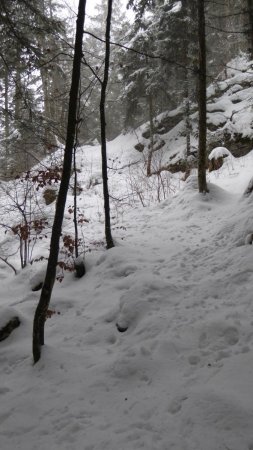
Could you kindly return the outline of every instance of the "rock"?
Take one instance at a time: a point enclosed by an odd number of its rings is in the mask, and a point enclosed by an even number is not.
[[[30,276],[29,283],[32,291],[34,292],[38,291],[42,288],[44,281],[46,273],[46,263],[47,262],[43,261],[41,262],[37,262],[32,266],[32,270],[30,274]]]
[[[52,203],[56,200],[57,196],[57,191],[54,189],[52,189],[48,188],[47,190],[46,188],[43,194],[43,197],[45,200],[46,205],[48,205]]]
[[[220,147],[215,147],[210,153],[208,157],[209,162],[208,165],[209,172],[216,170],[217,170],[222,166],[224,162],[224,158],[228,157],[232,157],[232,155],[230,151],[225,147],[219,146]]]
[[[116,323],[116,328],[117,326],[118,331],[122,333],[127,331],[128,327],[129,326],[122,326],[118,323]]]
[[[217,159],[213,158],[210,160],[208,164],[208,168],[209,172],[211,172],[217,170],[222,167],[224,160],[224,158],[222,157],[218,157]]]
[[[240,157],[244,156],[250,152],[253,148],[253,143],[251,137],[244,137],[236,132],[232,135],[227,132],[224,133],[223,130],[217,130],[217,132],[208,137],[207,146],[208,153],[215,147],[219,147],[222,141],[222,146],[230,149],[231,154],[235,157]]]
[[[249,182],[247,187],[243,195],[246,197],[248,197],[252,194],[253,190],[253,178],[251,178],[250,182]]]
[[[43,285],[43,282],[39,282],[38,284],[32,287],[32,291],[35,292],[41,290]]]
[[[248,234],[245,238],[245,245],[252,245],[253,241],[253,234],[252,233]]]
[[[143,152],[143,151],[145,147],[142,143],[139,143],[134,146],[134,147],[137,151],[142,152]]]
[[[171,111],[167,114],[164,114],[162,118],[158,120],[154,127],[154,132],[161,135],[167,133],[175,127],[180,121],[184,119],[184,112],[182,111]],[[150,129],[149,127],[142,133],[142,137],[146,139],[150,139]]]
[[[83,258],[77,258],[74,263],[75,275],[76,278],[80,278],[84,276],[86,272],[85,266]]]
[[[20,319],[16,316],[15,316],[9,320],[5,326],[0,329],[0,341],[2,341],[6,339],[11,333],[11,332],[21,324]]]
[[[157,151],[161,149],[165,144],[165,141],[158,136],[155,136],[154,142],[153,151]],[[148,146],[149,150],[151,147],[151,142]]]
[[[166,168],[166,170],[170,171],[171,173],[175,173],[179,172],[188,173],[188,176],[190,170],[197,167],[197,160],[193,159],[191,160],[193,161],[189,161],[185,159],[181,159],[179,160],[173,164],[169,164]]]

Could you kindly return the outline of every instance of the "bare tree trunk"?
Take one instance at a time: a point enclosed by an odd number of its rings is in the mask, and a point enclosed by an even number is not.
[[[9,76],[8,71],[5,67],[4,87],[5,85],[4,103],[5,107],[4,120],[4,134],[6,140],[9,137],[10,131],[9,111]],[[8,156],[8,154],[5,155]]]
[[[20,64],[18,64],[16,69],[15,78],[15,89],[14,100],[15,104],[14,109],[14,117],[16,122],[16,126],[19,127],[19,124],[22,117],[22,111],[23,93],[23,89],[21,75],[21,71]]]
[[[108,0],[108,11],[106,25],[106,30],[105,39],[106,43],[105,54],[105,58],[104,75],[101,86],[100,112],[101,134],[101,145],[102,167],[103,188],[104,200],[105,222],[105,235],[106,239],[107,249],[114,247],[111,231],[110,216],[110,202],[108,185],[107,162],[106,134],[105,104],[106,96],[106,91],[108,80],[109,69],[110,59],[110,30],[111,26],[112,6],[113,0]]]
[[[199,117],[199,142],[198,165],[198,185],[200,193],[204,193],[208,192],[206,177],[206,135],[207,131],[206,116],[206,50],[205,27],[205,0],[198,0],[198,27],[199,49]]]
[[[9,141],[8,139],[10,134],[10,130],[9,109],[9,76],[7,68],[5,68],[5,73],[4,84],[5,88],[4,95],[4,104],[5,108],[4,113],[4,127],[5,147],[5,173],[8,177],[9,156]]]
[[[75,234],[75,258],[78,258],[79,254],[78,245],[78,230],[77,211],[77,176],[76,157],[76,145],[74,146],[73,157],[73,161],[74,181],[74,204],[73,219]]]
[[[150,130],[150,146],[148,154],[147,167],[147,177],[150,177],[152,173],[151,166],[153,153],[154,151],[154,126],[153,119],[154,121],[153,104],[153,98],[151,92],[148,97],[149,114]]]
[[[249,35],[250,53],[252,59],[253,57],[253,0],[247,0],[248,6],[249,25]]]
[[[184,76],[184,85],[183,89],[184,101],[184,111],[185,125],[186,147],[186,159],[190,155],[191,143],[191,133],[190,110],[190,98],[189,100],[190,92],[190,76],[188,67],[193,63],[190,59],[190,33],[187,29],[185,36],[183,50],[183,55],[185,63]],[[187,0],[182,1],[182,6],[184,10],[185,17],[191,18],[192,16],[190,9],[189,1]],[[191,28],[189,23],[189,29]]]
[[[185,88],[184,92],[185,100],[185,123],[186,143],[186,157],[189,157],[191,153],[191,128],[190,113],[190,109],[189,90],[189,84],[188,71],[186,71]]]
[[[65,206],[71,173],[73,146],[74,148],[75,132],[77,123],[76,119],[81,62],[83,53],[82,52],[83,31],[85,16],[86,0],[79,0],[78,14],[77,18],[74,57],[73,64],[71,88],[69,98],[68,120],[66,142],[64,156],[62,178],[57,201],[50,245],[50,250],[46,274],[39,302],[34,316],[33,333],[33,356],[35,364],[40,359],[41,353],[41,346],[44,345],[44,329],[47,312],[55,280],[59,249],[59,245]]]
[[[41,67],[40,72],[41,76],[44,101],[44,113],[46,125],[45,126],[45,137],[44,139],[49,148],[56,147],[57,143],[56,136],[60,139],[61,142],[64,141],[64,137],[67,123],[65,113],[65,101],[66,103],[65,95],[60,95],[60,90],[64,91],[66,81],[64,78],[65,76],[55,61],[50,74],[46,66]]]

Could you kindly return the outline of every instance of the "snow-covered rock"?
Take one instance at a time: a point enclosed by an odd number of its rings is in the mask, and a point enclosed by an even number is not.
[[[227,157],[228,156],[232,156],[230,151],[226,148],[224,147],[217,147],[213,149],[208,156],[208,158],[209,160]]]

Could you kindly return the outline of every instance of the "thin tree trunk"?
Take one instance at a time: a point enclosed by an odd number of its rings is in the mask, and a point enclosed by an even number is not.
[[[186,153],[187,157],[189,157],[191,153],[191,132],[190,113],[190,104],[189,99],[186,99],[186,108],[185,112],[186,116]]]
[[[9,70],[5,69],[4,86],[5,86],[4,103],[5,107],[4,120],[4,131],[5,139],[9,138],[10,130],[9,111],[9,76],[8,71]],[[8,156],[8,154],[5,155]]]
[[[208,192],[207,184],[206,179],[206,136],[207,132],[206,115],[206,50],[205,27],[205,0],[198,0],[198,27],[199,49],[199,142],[198,165],[198,185],[200,193],[204,193]]]
[[[185,123],[186,143],[186,157],[189,157],[191,152],[191,128],[190,113],[190,109],[189,90],[189,75],[187,69],[186,71],[185,86],[184,90],[185,104]]]
[[[106,24],[106,28],[105,41],[106,41],[105,56],[104,77],[101,86],[100,113],[101,133],[101,145],[102,167],[103,188],[104,200],[105,222],[105,235],[106,239],[107,249],[114,247],[111,231],[110,216],[110,202],[108,185],[107,162],[106,134],[105,104],[106,96],[106,91],[108,80],[109,69],[110,59],[110,30],[111,26],[112,6],[113,0],[108,0],[108,11]]]
[[[74,181],[74,205],[73,218],[75,234],[75,258],[78,258],[79,254],[78,247],[78,232],[77,213],[77,176],[76,157],[76,145],[74,146],[73,157],[73,161]]]
[[[4,116],[4,127],[5,147],[5,173],[8,177],[9,156],[9,139],[10,131],[9,110],[9,76],[7,68],[5,68],[5,76],[4,81],[5,85],[4,102],[5,107]]]
[[[154,151],[154,125],[153,121],[154,117],[153,108],[153,99],[152,94],[149,94],[148,99],[149,114],[150,130],[150,148],[148,153],[147,168],[147,176],[150,177],[152,173],[151,166],[153,153]]]
[[[76,123],[76,117],[79,85],[82,54],[82,49],[83,31],[85,16],[86,0],[79,0],[78,14],[77,18],[75,44],[71,88],[69,98],[68,120],[66,142],[64,156],[62,178],[60,185],[57,201],[50,245],[50,250],[46,274],[39,302],[35,314],[33,328],[33,356],[35,364],[40,359],[41,353],[41,346],[44,345],[44,329],[47,312],[55,280],[59,249],[59,245],[65,206],[71,173],[72,157],[75,137]]]
[[[22,116],[22,108],[23,94],[23,90],[21,76],[21,71],[20,64],[19,64],[16,69],[15,80],[15,91],[14,100],[15,104],[14,111],[14,117],[16,122],[16,126],[19,127],[19,121],[21,120]]]
[[[188,67],[192,64],[190,57],[190,38],[191,40],[190,32],[191,28],[190,23],[188,29],[186,32],[184,41],[183,52],[184,59],[185,63],[184,78],[184,86],[183,90],[184,100],[185,129],[186,141],[186,158],[190,156],[191,144],[191,133],[190,110],[190,75]],[[192,15],[190,9],[189,1],[185,0],[181,3],[183,8],[185,17],[189,17],[191,21]]]
[[[45,142],[45,151],[49,145],[49,149],[56,145],[56,138],[54,133],[52,130],[52,126],[51,122],[56,118],[53,115],[53,104],[56,99],[53,100],[52,93],[50,89],[50,85],[49,72],[46,66],[42,66],[40,70],[40,74],[41,76],[43,93],[44,101],[44,114],[46,122],[44,133],[45,134],[44,138]],[[41,48],[45,51],[43,46],[41,43]]]

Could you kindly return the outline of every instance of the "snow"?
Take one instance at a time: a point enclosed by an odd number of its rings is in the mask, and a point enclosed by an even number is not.
[[[179,2],[176,2],[174,6],[171,8],[170,13],[175,13],[181,10],[182,6],[182,2],[181,1],[177,1]]]
[[[230,62],[226,67],[226,71],[223,71],[219,78],[222,81],[216,80],[207,87],[207,117],[208,131],[207,135],[208,147],[214,142],[220,146],[225,145],[223,141],[225,136],[229,136],[236,141],[242,137],[248,140],[253,138],[252,127],[253,120],[252,99],[252,84],[253,78],[252,61],[248,61],[247,57],[242,54]],[[158,127],[156,131],[164,142],[164,146],[157,152],[155,152],[159,159],[159,164],[163,166],[174,164],[181,160],[185,160],[186,156],[186,127],[184,109],[184,105],[181,104],[173,110],[163,112],[157,116],[154,121],[155,127]],[[197,154],[198,118],[198,111],[197,104],[191,103],[190,125],[192,130],[190,139],[191,143],[191,151]],[[148,132],[150,127],[149,121],[137,129],[136,132],[132,137],[136,140],[144,146],[143,155],[147,155],[148,151],[149,139],[145,139],[141,134]],[[128,87],[131,88],[131,81]],[[178,121],[174,120],[178,116]]]
[[[217,147],[213,149],[208,156],[208,158],[209,160],[221,158],[219,157],[228,157],[232,158],[232,155],[227,148],[223,147]]]
[[[158,176],[146,177],[142,155],[133,148],[139,141],[148,149],[149,140],[141,135],[148,128],[145,124],[134,132],[125,134],[108,143],[108,159],[111,200],[112,231],[116,246],[110,250],[105,250],[100,150],[98,143],[77,150],[78,181],[81,190],[77,199],[79,216],[84,219],[79,229],[82,242],[80,260],[85,259],[86,275],[78,280],[73,273],[58,271],[59,279],[64,275],[62,282],[56,281],[50,306],[53,315],[46,321],[45,340],[41,360],[34,367],[32,359],[32,322],[40,291],[31,291],[43,281],[49,245],[49,236],[56,203],[45,206],[42,190],[35,191],[18,180],[0,183],[1,222],[8,226],[0,230],[1,255],[18,270],[17,274],[0,259],[1,298],[0,329],[14,316],[18,316],[22,324],[0,343],[0,399],[0,450],[7,450],[141,450],[240,450],[253,450],[253,409],[252,402],[253,382],[252,284],[253,280],[253,219],[252,194],[243,195],[252,180],[253,151],[241,158],[234,158],[228,148],[216,147],[209,155],[209,159],[227,155],[221,168],[208,174],[209,194],[198,194],[197,175],[194,170],[184,183],[181,174],[162,173]],[[234,60],[227,69],[228,79],[216,82],[208,88],[208,122],[252,138],[251,65],[242,57]],[[36,216],[42,213],[49,223],[41,235],[36,236],[30,256],[32,262],[24,270],[19,270],[19,240],[9,228],[21,221],[17,195],[25,195],[28,188],[31,213]],[[161,137],[166,145],[152,156],[154,168],[185,156],[184,119]],[[70,188],[64,219],[63,234],[73,236],[73,196]],[[157,119],[173,117],[182,113],[182,106],[173,111],[161,114]],[[68,257],[61,241],[60,261],[74,263],[74,258]],[[51,160],[57,164],[62,155],[59,150]],[[191,117],[194,132],[196,128],[197,111]],[[219,99],[209,98],[219,91]],[[42,163],[50,167],[50,157]],[[192,147],[197,143],[192,135]]]
[[[237,159],[229,156],[219,170],[208,175],[210,193],[204,195],[198,194],[196,173],[184,182],[172,177],[173,188],[159,204],[140,178],[138,186],[128,183],[134,178],[131,169],[141,173],[140,156],[133,148],[137,138],[134,134],[125,134],[108,144],[111,169],[109,175],[111,193],[116,200],[112,202],[113,231],[116,247],[106,252],[103,244],[102,185],[87,181],[100,176],[100,146],[87,146],[78,151],[78,164],[82,171],[78,176],[83,191],[78,198],[79,208],[89,220],[81,230],[86,242],[86,275],[79,280],[67,271],[62,282],[56,282],[50,307],[55,313],[46,322],[46,341],[40,361],[34,366],[32,360],[32,319],[40,293],[31,291],[32,286],[41,280],[46,261],[34,263],[15,275],[2,261],[0,266],[1,288],[1,326],[11,317],[18,315],[22,323],[1,345],[1,376],[0,450],[108,450],[170,450],[253,449],[253,408],[252,403],[253,381],[252,285],[253,279],[253,252],[249,237],[253,232],[252,198],[243,194],[252,176],[252,152],[245,157]],[[72,231],[72,215],[65,211],[64,233]],[[145,192],[146,207],[142,207],[133,186]],[[36,254],[44,254],[49,244],[46,239],[38,243]],[[54,204],[45,207],[49,217],[53,214]],[[16,254],[10,261],[17,266],[18,258]],[[9,247],[17,245],[9,235]],[[74,203],[70,192],[67,205]]]
[[[239,135],[245,138],[252,138],[252,123],[253,119],[252,110],[252,98],[251,87],[253,74],[252,67],[252,61],[248,61],[246,55],[242,54],[230,62],[220,76],[221,81],[217,81],[209,86],[207,90],[208,103],[207,106],[207,119],[209,128],[221,131],[223,135],[226,134],[233,136]],[[209,132],[210,137],[213,132]]]

